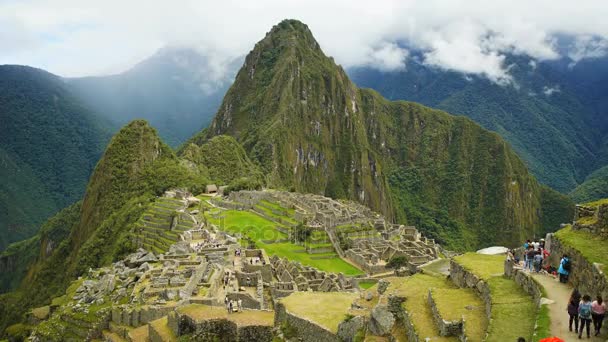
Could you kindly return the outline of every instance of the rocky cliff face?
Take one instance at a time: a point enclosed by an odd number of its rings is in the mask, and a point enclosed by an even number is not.
[[[333,197],[355,199],[399,221],[418,225],[423,232],[457,248],[475,247],[490,244],[513,244],[538,229],[540,216],[540,188],[521,161],[498,135],[488,132],[466,118],[457,117],[410,102],[390,102],[371,90],[357,88],[332,58],[325,56],[306,25],[298,21],[286,20],[274,27],[250,52],[208,130],[190,140],[199,144],[212,136],[224,134],[234,136],[244,147],[251,158],[263,167],[269,186],[323,194]]]

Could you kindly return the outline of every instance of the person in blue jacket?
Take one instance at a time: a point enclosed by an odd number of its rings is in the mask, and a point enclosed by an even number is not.
[[[558,270],[559,278],[560,282],[565,283],[567,283],[569,274],[571,267],[570,263],[571,263],[567,255],[563,255],[562,260],[561,258],[560,264]]]

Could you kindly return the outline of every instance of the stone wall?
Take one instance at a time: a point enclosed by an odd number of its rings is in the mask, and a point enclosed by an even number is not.
[[[173,307],[157,306],[144,306],[136,308],[126,305],[112,307],[111,318],[112,322],[121,325],[126,325],[136,327],[143,325],[167,315],[167,313],[173,310]]]
[[[523,270],[524,269],[514,268],[514,264],[512,260],[505,260],[505,276],[512,278],[525,292],[532,296],[537,307],[540,307],[540,301],[542,297],[543,293],[543,289],[542,285],[537,282],[531,275]]]
[[[454,261],[455,260],[450,260],[450,277],[453,283],[459,287],[464,288],[472,288],[480,298],[484,301],[486,314],[488,321],[491,317],[491,310],[492,300],[489,285],[484,281]]]
[[[593,297],[600,295],[604,298],[608,298],[608,282],[602,269],[604,265],[589,263],[579,252],[572,248],[563,244],[554,234],[548,234],[546,238],[546,243],[547,247],[551,253],[550,260],[552,265],[557,266],[562,255],[567,254],[572,262],[572,269],[569,277],[569,281],[574,287],[578,288],[581,293],[590,295]]]
[[[292,314],[286,310],[284,304],[277,302],[275,306],[275,326],[279,327],[283,324],[286,324],[297,332],[300,341],[307,342],[340,342],[341,340],[337,335],[326,329],[310,321]]]
[[[462,318],[457,321],[450,321],[444,320],[439,311],[436,305],[435,301],[433,297],[432,289],[429,289],[428,298],[428,303],[431,309],[432,314],[435,322],[440,332],[440,336],[458,336],[460,340],[464,340],[464,319]]]
[[[270,342],[273,338],[272,326],[251,325],[239,326],[234,322],[224,319],[213,319],[202,321],[196,321],[186,315],[180,315],[174,312],[168,315],[168,326],[176,336],[188,335],[192,335],[191,340],[198,341],[249,342]]]
[[[590,207],[579,205],[575,206],[575,212],[573,228],[575,230],[580,230],[596,234],[607,236],[608,234],[608,204],[603,204],[596,207]],[[587,219],[586,222],[581,219]]]

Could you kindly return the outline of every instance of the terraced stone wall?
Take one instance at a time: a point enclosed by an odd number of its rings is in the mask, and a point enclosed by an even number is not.
[[[340,342],[341,340],[337,335],[322,327],[310,321],[292,314],[286,310],[284,304],[278,302],[275,306],[275,326],[278,327],[285,323],[296,331],[301,341],[306,342]]]
[[[478,294],[485,304],[485,309],[488,320],[491,320],[491,311],[492,299],[489,285],[484,281],[453,260],[450,260],[450,277],[453,283],[459,287],[464,288],[471,288]]]
[[[603,266],[598,264],[594,264],[588,261],[576,250],[564,244],[553,234],[548,234],[546,238],[546,245],[551,253],[550,259],[551,265],[558,265],[562,255],[566,254],[570,257],[572,264],[572,269],[569,277],[569,281],[574,287],[578,288],[581,293],[593,296],[600,295],[604,298],[608,298],[608,281],[603,270]]]
[[[512,278],[525,292],[532,296],[537,307],[540,307],[540,301],[542,297],[543,293],[543,289],[542,285],[537,282],[530,274],[521,269],[514,268],[514,264],[512,260],[505,260],[505,276]]]

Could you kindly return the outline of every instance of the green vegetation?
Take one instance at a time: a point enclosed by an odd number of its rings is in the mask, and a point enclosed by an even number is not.
[[[488,283],[490,290],[492,300],[491,317],[492,319],[488,329],[488,341],[511,340],[515,340],[521,336],[527,340],[531,340],[535,327],[535,318],[538,313],[535,305],[531,297],[516,283],[512,280],[503,276],[504,270],[504,255],[484,255],[473,253],[468,253],[453,258],[455,261],[463,267]],[[522,321],[520,317],[525,317],[529,318]],[[515,320],[519,323],[514,325]]]
[[[608,166],[604,166],[591,174],[586,178],[584,182],[577,186],[569,195],[578,203],[590,201],[608,197]]]
[[[207,176],[211,182],[221,185],[228,185],[232,183],[232,187],[253,188],[259,188],[263,178],[259,168],[253,164],[240,144],[233,138],[229,136],[216,136],[203,142],[200,146],[191,143],[187,143],[183,145],[179,152],[180,157],[190,162],[194,163],[201,173]]]
[[[471,289],[450,289],[440,288],[432,290],[432,296],[440,313],[442,318],[449,321],[458,321],[464,317],[467,338],[472,341],[483,341],[488,323],[485,313],[485,304]]]
[[[456,337],[442,337],[438,335],[438,330],[433,318],[430,306],[428,304],[428,293],[429,289],[456,289],[455,285],[445,278],[421,274],[417,274],[410,277],[402,278],[389,278],[390,284],[387,291],[408,298],[403,304],[404,308],[409,314],[417,335],[422,339],[429,337],[434,341],[442,342],[449,341],[456,341]]]
[[[52,298],[62,295],[71,281],[91,267],[95,268],[109,263],[134,250],[132,235],[137,222],[152,200],[168,188],[179,187],[201,190],[208,182],[204,176],[182,165],[171,149],[160,141],[155,130],[144,121],[139,120],[129,124],[113,137],[104,155],[98,164],[92,176],[82,203],[78,205],[79,210],[71,210],[55,219],[62,224],[62,230],[48,229],[56,235],[51,248],[52,253],[47,254],[45,240],[41,238],[42,243],[34,253],[43,256],[30,263],[26,276],[18,290],[0,297],[0,330],[10,324],[19,320],[21,315],[29,308],[48,304]],[[49,224],[54,227],[53,219]]]
[[[493,302],[492,307],[492,320],[488,330],[488,341],[511,340],[515,341],[518,337],[523,336],[527,340],[531,340],[535,327],[535,319],[537,312],[535,305],[530,296],[524,292],[522,288],[510,279],[500,276],[489,278],[488,282],[490,289]],[[530,319],[521,320],[522,316]],[[519,322],[514,325],[513,322]]]
[[[503,275],[504,271],[504,265],[505,255],[484,255],[471,252],[460,255],[453,258],[455,261],[466,269],[484,280],[489,280],[490,278]]]
[[[90,175],[110,136],[107,123],[97,119],[94,113],[82,105],[66,87],[61,78],[41,70],[23,66],[3,65],[0,69],[0,149],[0,221],[0,252],[10,243],[25,239],[34,235],[41,224],[60,209],[67,207],[81,198]]]
[[[604,265],[608,265],[608,239],[588,232],[573,230],[571,225],[569,225],[564,228],[556,232],[555,235],[563,245],[570,247],[582,255],[585,259],[591,263],[598,263]]]
[[[236,77],[210,127],[191,139],[188,144],[201,145],[217,135],[231,135],[241,144],[251,160],[261,168],[267,185],[274,188],[316,193],[322,192],[329,197],[355,199],[399,222],[418,226],[423,233],[452,249],[462,250],[495,244],[512,246],[540,230],[540,188],[523,163],[498,135],[487,131],[465,117],[457,117],[410,102],[390,102],[368,89],[357,89],[342,69],[323,53],[307,26],[296,20],[285,20],[274,27],[247,57],[247,61]]]
[[[208,222],[218,225],[221,229],[231,233],[238,233],[254,243],[259,248],[264,248],[269,255],[275,255],[288,258],[289,260],[298,261],[305,265],[311,266],[327,272],[341,272],[347,275],[357,275],[362,273],[360,270],[338,257],[335,253],[323,254],[307,254],[303,246],[289,242],[275,242],[278,240],[286,240],[289,236],[277,229],[278,224],[262,217],[255,213],[249,211],[227,210],[216,214],[219,218],[214,218],[212,214],[208,215]]]
[[[334,292],[295,292],[280,300],[288,311],[298,316],[309,320],[335,333],[337,332],[339,323],[346,319],[351,307],[352,301],[359,297],[356,293]],[[320,310],[321,306],[324,309]]]
[[[407,265],[408,263],[407,257],[403,256],[398,256],[392,258],[387,262],[386,267],[392,269],[398,269]]]
[[[545,186],[541,186],[541,206],[542,210],[541,215],[541,232],[537,236],[545,236],[547,233],[554,232],[559,229],[560,224],[570,222],[574,214],[574,203],[570,198],[551,189]]]
[[[552,336],[551,331],[551,326],[550,311],[548,305],[542,305],[537,314],[536,328],[535,333],[535,338],[540,339],[550,337]]]
[[[378,283],[375,281],[367,281],[363,280],[358,282],[359,287],[364,290],[370,289],[372,287]]]
[[[359,86],[373,88],[391,100],[409,100],[470,118],[485,128],[497,132],[508,142],[540,181],[562,192],[568,192],[578,185],[589,172],[606,164],[605,154],[607,145],[601,140],[606,131],[603,121],[606,93],[604,83],[598,81],[604,73],[600,72],[597,77],[588,74],[594,71],[584,71],[586,67],[576,70],[562,67],[562,63],[535,61],[527,56],[516,54],[507,54],[503,65],[510,65],[509,76],[513,78],[513,85],[497,84],[482,76],[463,77],[462,73],[437,69],[413,59],[406,60],[406,71],[387,72],[374,70],[370,67],[350,68],[349,73]],[[547,94],[543,92],[548,86],[560,89],[558,94]],[[424,52],[411,51],[415,56]]]

